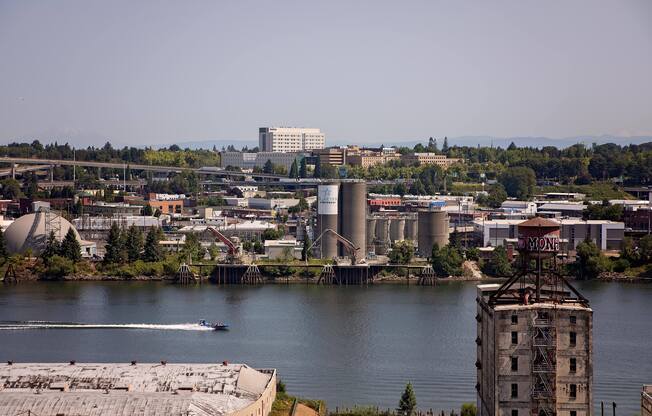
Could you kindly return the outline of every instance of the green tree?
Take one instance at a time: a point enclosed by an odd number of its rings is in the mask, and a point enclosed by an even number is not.
[[[447,137],[445,137],[442,146],[442,153],[447,154],[449,150],[448,140]]]
[[[489,207],[496,208],[500,207],[505,200],[506,200],[508,196],[503,185],[499,183],[493,186],[489,191],[489,194],[486,202]]]
[[[273,174],[274,172],[274,165],[270,159],[268,159],[265,163],[263,167],[263,173],[269,174]]]
[[[389,259],[390,263],[395,264],[408,264],[412,260],[415,251],[412,242],[407,240],[403,240],[395,243],[391,250],[389,254]]]
[[[49,235],[44,249],[41,254],[41,258],[42,258],[47,262],[54,256],[60,254],[61,250],[60,242],[57,239],[54,231],[51,231]]]
[[[9,199],[14,200],[19,198],[23,196],[21,189],[20,184],[17,180],[11,178],[0,181],[0,185],[2,189],[2,195],[4,199]]]
[[[412,416],[415,414],[417,403],[415,394],[411,383],[407,383],[407,384],[399,402],[397,410],[401,416]]]
[[[105,247],[105,254],[103,260],[104,264],[118,264],[123,263],[125,259],[123,247],[123,242],[122,233],[120,228],[117,223],[114,222],[111,227],[108,234],[107,243]]]
[[[302,261],[306,261],[310,259],[312,256],[311,250],[310,252],[309,248],[312,243],[310,238],[306,232],[303,242],[301,257]]]
[[[216,260],[219,254],[219,249],[215,243],[214,242],[209,246],[208,251],[208,253],[211,260],[212,261]]]
[[[648,262],[652,262],[652,235],[648,234],[640,239],[638,246],[639,250],[639,254],[641,261],[648,263]]]
[[[502,246],[498,246],[493,249],[490,261],[484,263],[483,268],[483,272],[489,275],[506,277],[512,275],[512,270],[511,265],[508,258],[506,249]]]
[[[595,278],[602,272],[611,271],[612,265],[608,258],[607,258],[601,254],[600,250],[594,242],[589,239],[578,244],[576,248],[576,261],[573,265],[574,271],[578,278],[583,279],[588,279]]]
[[[458,276],[462,274],[463,257],[456,247],[449,245],[444,246],[440,249],[438,245],[433,245],[431,259],[432,266],[436,274],[444,277],[453,276]]]
[[[304,156],[301,160],[299,170],[299,177],[302,178],[307,178],[307,162],[305,157]]]
[[[128,229],[126,233],[125,240],[125,244],[127,255],[129,262],[133,262],[141,259],[141,254],[143,250],[144,244],[144,240],[142,231],[137,227],[135,225],[131,225]]]
[[[193,233],[186,234],[184,246],[181,252],[184,260],[190,256],[191,259],[195,261],[199,261],[203,259],[206,253],[206,251],[202,246],[198,236]]]
[[[61,244],[60,252],[62,256],[74,262],[77,262],[81,260],[81,246],[78,239],[76,234],[73,228],[71,226],[68,230]]]
[[[151,216],[155,213],[154,212],[151,205],[147,204],[143,207],[142,214],[144,216]]]
[[[8,252],[5,239],[4,234],[1,227],[0,228],[0,259],[4,259],[8,257]]]
[[[33,198],[37,197],[38,191],[38,178],[36,174],[32,172],[32,173],[28,174],[26,182],[25,191],[26,196],[30,199],[35,199]]]
[[[499,176],[499,182],[503,185],[508,196],[520,199],[526,199],[533,194],[536,183],[536,176],[534,170],[528,167],[520,166],[515,167],[510,167]]]
[[[316,164],[315,163],[315,168],[313,173],[313,177],[316,178],[321,178],[321,164],[318,160]]]
[[[476,416],[477,414],[477,408],[475,404],[471,403],[466,403],[462,404],[461,409],[460,416]]]
[[[289,173],[289,178],[298,178],[299,176],[299,170],[296,158],[295,158],[291,166]]]
[[[143,256],[144,261],[149,262],[156,262],[161,261],[164,257],[159,243],[160,239],[160,230],[157,228],[151,228],[148,232],[145,240]]]

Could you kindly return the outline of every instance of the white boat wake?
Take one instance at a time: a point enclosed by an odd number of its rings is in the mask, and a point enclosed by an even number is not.
[[[165,330],[188,331],[212,331],[213,328],[200,325],[197,323],[161,324],[132,323],[124,324],[96,324],[84,323],[62,322],[38,321],[0,321],[0,330],[18,330],[51,329],[125,329],[148,330]]]

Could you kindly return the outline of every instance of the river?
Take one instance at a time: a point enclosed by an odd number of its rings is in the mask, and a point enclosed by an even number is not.
[[[434,287],[408,287],[400,285],[378,285],[371,287],[328,287],[298,284],[257,287],[219,287],[212,285],[181,287],[162,283],[140,282],[42,282],[0,286],[0,319],[4,321],[38,320],[95,324],[94,328],[0,329],[0,360],[50,362],[76,360],[80,362],[144,361],[197,362],[244,362],[252,366],[277,368],[290,393],[325,400],[330,408],[363,404],[394,408],[407,381],[413,382],[420,409],[457,409],[462,402],[475,402],[475,283],[447,283]],[[594,403],[617,401],[619,416],[639,413],[641,385],[652,382],[652,284],[591,283],[578,284],[594,310]],[[200,318],[225,321],[232,326],[228,332],[190,330],[180,324],[197,322]],[[171,324],[149,328],[138,324]]]

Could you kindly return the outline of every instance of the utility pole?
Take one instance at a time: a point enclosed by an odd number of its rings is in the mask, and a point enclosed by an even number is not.
[[[73,187],[75,186],[76,176],[76,167],[75,163],[73,163]],[[77,162],[76,161],[76,150],[73,146],[73,162]]]

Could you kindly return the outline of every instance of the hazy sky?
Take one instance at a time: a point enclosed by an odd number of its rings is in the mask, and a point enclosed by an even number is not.
[[[319,126],[330,140],[349,140],[353,143],[414,139],[431,136],[493,135],[499,136],[652,135],[652,1],[644,0],[382,1],[284,1],[48,1],[0,0],[0,142],[29,137],[42,139],[69,137],[78,145],[101,144],[105,138],[119,144],[144,145],[210,139],[256,139],[259,125]]]

